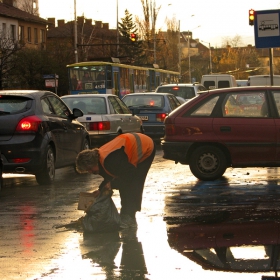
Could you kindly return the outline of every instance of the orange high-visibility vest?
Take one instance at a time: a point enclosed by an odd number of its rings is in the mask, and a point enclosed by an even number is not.
[[[122,134],[118,136],[111,141],[107,143],[99,148],[99,159],[100,163],[103,167],[106,172],[113,177],[116,177],[106,170],[104,166],[104,162],[106,158],[109,154],[122,147],[124,147],[124,150],[128,157],[129,162],[135,166],[139,163],[143,161],[150,156],[154,148],[154,144],[152,139],[144,134],[138,133],[128,133],[126,134]]]

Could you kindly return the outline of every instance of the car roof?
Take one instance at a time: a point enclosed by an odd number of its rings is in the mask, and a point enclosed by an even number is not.
[[[155,92],[144,92],[140,93],[131,93],[124,96],[133,95],[158,95],[156,96],[161,95],[170,95],[175,96],[171,93],[167,93],[159,92],[161,93]]]
[[[67,95],[61,96],[62,100],[64,98],[71,98],[88,97],[92,98],[93,96],[93,98],[97,97],[95,98],[100,97],[105,97],[112,96],[119,97],[113,94],[75,94],[73,95]]]
[[[221,88],[217,89],[207,90],[208,91],[212,94],[226,92],[230,92],[234,91],[238,92],[240,91],[244,92],[246,91],[250,92],[256,90],[280,90],[280,86],[240,86],[242,87],[237,87]]]
[[[51,94],[55,95],[56,94],[50,91],[44,90],[0,90],[0,95],[8,95],[19,96],[23,96],[31,98],[34,98],[38,93],[43,94]]]
[[[198,83],[176,83],[178,84],[174,83],[176,84],[166,84],[158,86],[159,87],[172,87],[176,86],[185,87],[183,86],[188,87],[199,86],[203,86],[202,84]]]

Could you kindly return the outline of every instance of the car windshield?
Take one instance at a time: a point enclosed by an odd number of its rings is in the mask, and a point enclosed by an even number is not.
[[[105,98],[101,97],[92,97],[88,96],[90,97],[81,97],[73,98],[71,97],[67,98],[63,98],[63,100],[68,106],[72,111],[74,109],[72,108],[77,108],[83,111],[84,114],[107,114],[106,103],[106,102]]]
[[[177,96],[181,97],[185,99],[190,99],[194,97],[195,97],[195,91],[193,87],[183,87],[177,86],[169,87],[165,86],[163,87],[159,87],[157,91],[158,92],[162,92],[171,93]]]
[[[164,100],[163,96],[159,95],[136,95],[131,94],[126,96],[125,97],[123,100],[125,104],[129,107],[137,106],[137,107],[141,106],[146,107],[160,107],[160,108],[164,107]]]

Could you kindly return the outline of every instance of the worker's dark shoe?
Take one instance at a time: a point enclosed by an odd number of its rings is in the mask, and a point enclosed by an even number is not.
[[[121,214],[120,217],[120,228],[122,229],[133,228],[137,228],[137,225],[136,218],[132,218],[132,217],[126,214]]]

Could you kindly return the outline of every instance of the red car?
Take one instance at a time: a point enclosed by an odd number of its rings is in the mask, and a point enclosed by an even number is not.
[[[189,165],[190,169],[194,176],[201,180],[214,180],[220,178],[224,173],[228,167],[280,167],[280,87],[233,87],[231,88],[219,89],[208,91],[175,109],[165,120],[165,135],[161,143],[164,158],[172,160],[178,163]],[[248,104],[245,104],[245,97],[250,97]]]

